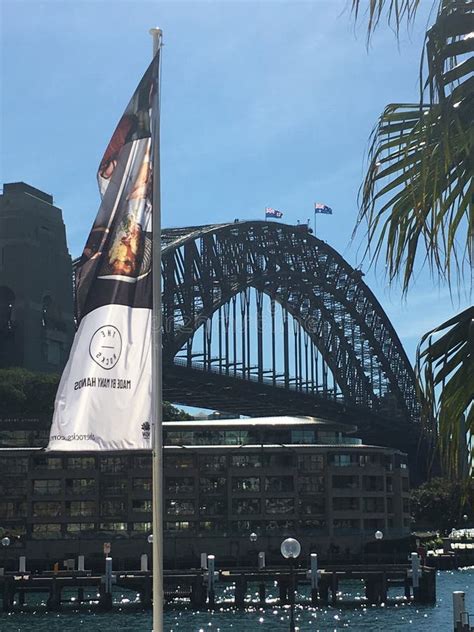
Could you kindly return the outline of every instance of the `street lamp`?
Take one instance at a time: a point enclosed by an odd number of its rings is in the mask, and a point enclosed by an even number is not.
[[[149,534],[147,538],[148,543],[151,544],[153,543],[153,534]]]
[[[379,530],[378,529],[375,533],[375,538],[377,542],[377,548],[378,562],[380,565],[380,558],[381,542],[383,538],[383,532]]]
[[[4,549],[4,563],[3,574],[5,574],[6,570],[6,565],[7,549],[9,546],[11,542],[10,538],[6,536],[7,537],[2,538],[1,542]]]
[[[290,560],[290,596],[289,594],[290,602],[290,632],[295,632],[294,613],[295,597],[294,574],[293,570],[294,566],[294,560],[300,555],[301,549],[300,543],[295,538],[287,538],[282,543],[280,549],[283,557]]]

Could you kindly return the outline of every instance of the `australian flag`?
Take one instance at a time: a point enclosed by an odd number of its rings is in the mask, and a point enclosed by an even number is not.
[[[265,211],[265,217],[268,218],[276,218],[278,219],[282,218],[283,214],[282,212],[266,206]]]
[[[314,205],[314,209],[315,213],[327,214],[331,214],[333,213],[332,208],[331,208],[324,204],[320,203],[315,203]]]

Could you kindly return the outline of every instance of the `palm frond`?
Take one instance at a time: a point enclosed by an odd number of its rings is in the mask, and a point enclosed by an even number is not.
[[[425,50],[427,72],[422,84],[422,102],[417,104],[393,104],[386,107],[372,134],[369,155],[369,167],[361,192],[361,206],[358,222],[368,221],[368,240],[367,255],[374,261],[378,261],[383,253],[389,280],[401,277],[404,291],[408,289],[418,256],[428,262],[433,272],[450,283],[452,279],[462,280],[465,269],[473,265],[474,213],[474,125],[474,79],[471,75],[474,69],[474,2],[465,0],[443,0],[435,25],[427,33]]]
[[[395,31],[397,36],[404,19],[409,25],[414,19],[421,0],[369,0],[365,10],[368,24],[367,29],[367,34],[368,40],[384,15],[386,15],[388,23]],[[352,11],[357,22],[360,14],[364,9],[363,4],[361,0],[352,0]]]
[[[420,386],[423,415],[427,429],[431,433],[435,428],[438,436],[438,446],[445,471],[454,478],[470,475],[473,468],[473,453],[469,449],[469,442],[474,433],[474,307],[470,307],[423,336],[417,351],[416,368]]]

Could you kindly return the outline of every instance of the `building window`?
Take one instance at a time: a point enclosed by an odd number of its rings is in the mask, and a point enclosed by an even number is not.
[[[47,518],[56,517],[61,515],[62,503],[59,501],[42,501],[40,502],[33,502],[32,513],[34,518]]]
[[[303,520],[299,522],[300,528],[305,532],[309,533],[313,531],[318,530],[326,529],[326,519],[312,519],[310,520]]]
[[[0,496],[17,496],[26,494],[26,478],[4,478],[0,482]]]
[[[127,461],[126,457],[120,456],[116,456],[114,457],[102,457],[100,461],[100,471],[104,473],[118,473],[125,472],[127,468]]]
[[[123,500],[107,500],[101,502],[101,515],[105,517],[109,517],[120,516],[124,513],[125,509],[125,504]]]
[[[334,475],[332,478],[332,485],[334,489],[359,489],[359,476],[349,475]]]
[[[329,454],[328,459],[329,464],[338,467],[346,467],[359,465],[359,459],[357,454],[343,453],[339,454]]]
[[[265,453],[264,458],[264,463],[266,467],[283,468],[288,468],[293,466],[293,455],[286,453]]]
[[[202,515],[208,515],[212,516],[219,515],[223,515],[226,510],[226,503],[221,500],[212,499],[210,500],[201,500],[199,507],[199,513]]]
[[[222,477],[203,477],[199,479],[199,489],[200,493],[223,493],[226,489],[226,478]]]
[[[68,457],[66,463],[67,461],[67,469],[80,469],[84,470],[87,469],[91,469],[91,470],[95,469],[96,465],[95,457],[91,456],[84,456],[80,457]]]
[[[94,501],[67,501],[66,504],[66,511],[68,515],[76,517],[82,517],[93,516],[96,512],[96,506]]]
[[[145,455],[136,455],[132,457],[132,468],[135,469],[147,470],[151,470],[152,467],[151,456]],[[165,466],[167,466],[167,457],[165,457]]]
[[[301,515],[305,515],[320,514],[325,512],[325,501],[324,497],[316,497],[314,498],[301,500],[299,504],[300,512]]]
[[[293,476],[267,476],[265,483],[265,490],[269,492],[277,493],[282,492],[292,492],[294,488]]]
[[[242,514],[259,514],[261,511],[261,506],[260,499],[254,498],[234,498],[232,501],[232,512],[239,515]]]
[[[127,532],[127,523],[123,522],[103,522],[99,524],[99,530],[104,532],[117,533],[122,533]]]
[[[269,533],[273,534],[277,534],[280,536],[285,536],[294,534],[295,529],[295,525],[294,521],[290,520],[272,520],[267,523],[266,530]]]
[[[17,501],[7,501],[5,502],[0,502],[0,518],[7,519],[11,519],[22,518],[26,517],[26,503]]]
[[[386,479],[386,490],[388,493],[392,493],[393,491],[393,480],[391,476],[387,476]]]
[[[194,457],[191,455],[180,455],[178,456],[166,456],[164,460],[164,465],[165,469],[189,469],[194,468]]]
[[[194,522],[185,521],[166,521],[164,524],[165,531],[192,531]]]
[[[403,476],[401,479],[402,485],[402,491],[407,492],[409,491],[409,481],[407,477]]]
[[[78,495],[82,495],[91,493],[95,492],[96,488],[96,482],[94,478],[82,478],[80,479],[66,479],[66,491],[71,494]]]
[[[190,500],[170,499],[165,501],[165,510],[167,514],[172,515],[179,515],[194,514],[195,508],[194,501]]]
[[[410,513],[410,502],[409,498],[404,498],[403,497],[402,502],[403,513]]]
[[[232,492],[260,492],[260,478],[258,477],[248,476],[250,477],[232,477]]]
[[[147,513],[151,513],[152,509],[152,500],[150,499],[144,499],[140,500],[133,500],[132,503],[132,511],[134,512]]]
[[[227,461],[226,456],[218,455],[206,455],[200,457],[199,460],[200,469],[207,471],[222,471],[226,469]]]
[[[318,471],[322,471],[324,467],[324,455],[314,455],[306,454],[304,455],[298,455],[298,469],[307,472]]]
[[[126,493],[128,489],[128,483],[127,479],[123,478],[109,478],[107,477],[101,480],[101,490],[104,496],[120,496]]]
[[[33,494],[40,495],[57,495],[61,493],[62,483],[61,479],[38,479],[33,481]]]
[[[191,477],[166,477],[165,482],[165,489],[167,493],[194,493],[194,479]]]
[[[267,498],[265,501],[265,510],[267,514],[287,514],[294,513],[295,507],[294,498]]]
[[[377,492],[384,491],[384,483],[383,476],[363,476],[363,487],[364,491]]]
[[[315,444],[316,442],[315,434],[315,430],[291,430],[291,444]]]
[[[383,497],[365,497],[363,500],[363,509],[365,513],[383,513],[385,510],[385,503]]]
[[[134,478],[132,483],[133,491],[137,491],[150,492],[152,491],[152,480],[149,478]]]
[[[66,526],[66,535],[72,538],[79,537],[85,533],[95,534],[95,523],[68,523]]]
[[[32,539],[57,539],[61,537],[61,524],[49,523],[51,524],[34,524],[32,531]]]
[[[17,457],[13,458],[5,457],[0,457],[0,474],[5,475],[26,473],[28,470],[28,459],[25,457]]]
[[[387,507],[387,513],[391,514],[392,512],[393,514],[393,500],[391,497],[387,497],[386,499]]]
[[[364,530],[371,531],[385,528],[385,522],[383,518],[370,518],[368,519],[364,519],[363,524],[364,522]]]
[[[133,533],[142,534],[150,533],[152,530],[152,523],[150,522],[135,522],[133,523],[132,524],[132,531]]]
[[[359,511],[359,498],[349,497],[333,497],[333,510],[338,511]]]
[[[305,475],[298,478],[298,486],[299,492],[303,494],[314,493],[318,493],[323,492],[325,487],[324,482],[324,476],[311,476]]]
[[[348,529],[353,530],[360,530],[360,520],[356,519],[342,518],[338,518],[333,520],[333,528],[336,530],[344,530]]]
[[[231,458],[231,466],[237,468],[252,468],[261,467],[262,463],[260,455],[250,454],[252,455],[233,455]]]
[[[62,459],[59,457],[46,457],[34,457],[34,468],[36,469],[53,470],[57,470],[62,469]]]
[[[364,467],[365,466],[372,466],[379,465],[380,463],[380,459],[381,455],[375,454],[360,454],[359,457],[359,464]]]

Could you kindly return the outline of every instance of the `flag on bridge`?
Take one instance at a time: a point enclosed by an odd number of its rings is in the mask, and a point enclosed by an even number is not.
[[[63,372],[57,393],[48,450],[105,450],[151,448],[152,390],[151,370],[152,276],[152,129],[154,122],[154,106],[158,89],[159,55],[158,51],[143,77],[117,126],[100,164],[97,176],[102,202],[76,271],[76,292],[78,327],[67,364]]]
[[[265,217],[268,218],[275,218],[279,219],[283,217],[283,212],[277,210],[266,206],[265,211]]]
[[[314,206],[314,211],[315,213],[326,214],[333,214],[333,209],[324,204],[320,203],[315,203]]]

